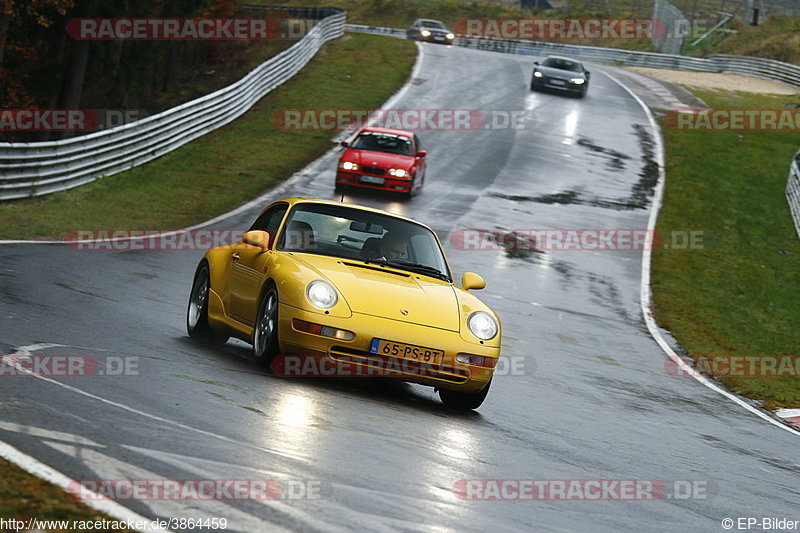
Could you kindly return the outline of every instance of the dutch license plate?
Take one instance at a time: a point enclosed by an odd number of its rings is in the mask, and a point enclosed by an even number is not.
[[[368,176],[364,175],[360,177],[360,181],[363,183],[375,184],[382,185],[384,184],[384,178],[380,177]]]
[[[370,353],[412,360],[426,363],[436,365],[440,363],[444,355],[444,351],[440,350],[386,340],[382,339],[374,338],[370,348]]]

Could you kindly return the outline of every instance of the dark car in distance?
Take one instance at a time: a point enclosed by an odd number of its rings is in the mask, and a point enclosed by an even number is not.
[[[430,19],[417,19],[409,28],[406,33],[408,39],[412,39],[445,44],[452,44],[455,36],[441,21]]]
[[[531,91],[542,90],[550,90],[569,93],[581,97],[585,96],[589,86],[590,72],[586,70],[581,62],[570,58],[558,56],[548,56],[540,63],[535,61],[530,84]]]

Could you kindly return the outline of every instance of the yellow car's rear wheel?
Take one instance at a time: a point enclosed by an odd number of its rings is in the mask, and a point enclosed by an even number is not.
[[[253,338],[253,349],[254,357],[261,362],[268,363],[274,356],[278,354],[278,295],[277,290],[274,285],[270,285],[265,292],[260,304],[254,329]]]
[[[439,389],[439,394],[440,398],[446,407],[459,410],[469,410],[478,408],[484,401],[489,391],[491,383],[491,378],[484,388],[480,391],[471,393],[443,389]]]

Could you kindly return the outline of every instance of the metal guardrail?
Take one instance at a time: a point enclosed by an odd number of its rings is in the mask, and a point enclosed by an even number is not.
[[[786,196],[794,223],[799,238],[800,236],[800,150],[795,155],[791,164],[786,191]]]
[[[453,44],[462,47],[506,53],[525,55],[542,56],[550,54],[560,54],[595,63],[623,66],[633,66],[714,72],[734,73],[778,81],[800,88],[800,66],[768,59],[747,56],[715,55],[705,58],[650,52],[536,41],[508,40],[483,37],[470,37],[458,35]],[[348,24],[345,29],[351,31],[405,38],[407,30],[362,25]]]
[[[381,27],[363,25],[353,24],[345,24],[345,31],[352,31],[356,32],[390,36],[397,37],[406,38],[406,30],[402,29]]]
[[[343,34],[346,12],[335,8],[289,8],[289,15],[300,18],[321,19],[305,36],[291,47],[266,61],[238,81],[220,90],[149,117],[114,128],[58,141],[23,143],[0,143],[0,201],[38,196],[69,189],[140,165],[163,155],[234,120],[243,114],[265,95],[295,75],[316,53],[324,43]]]

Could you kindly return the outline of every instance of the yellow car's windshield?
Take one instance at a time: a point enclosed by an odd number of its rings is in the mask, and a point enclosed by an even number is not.
[[[309,253],[377,263],[450,281],[451,274],[434,233],[424,226],[388,215],[338,205],[307,203],[301,203],[293,207],[278,239],[277,250]]]

